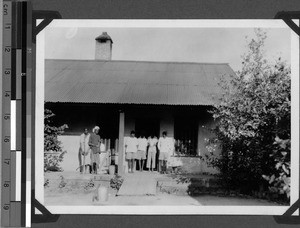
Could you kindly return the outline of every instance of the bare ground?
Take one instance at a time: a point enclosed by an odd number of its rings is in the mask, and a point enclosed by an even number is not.
[[[93,205],[148,205],[152,206],[159,205],[169,206],[167,205],[190,206],[204,206],[206,205],[221,206],[279,206],[276,203],[258,199],[250,199],[238,197],[229,197],[208,195],[194,196],[190,196],[183,192],[177,192],[173,193],[167,192],[161,192],[159,185],[157,188],[157,195],[131,196],[116,196],[117,191],[108,187],[108,200],[104,202],[96,201],[93,202],[92,199],[95,193],[96,186],[90,186],[89,184],[93,178],[93,176],[89,174],[82,175],[78,175],[78,173],[45,173],[45,180],[49,179],[49,183],[45,188],[45,205],[60,205],[64,206],[69,205],[86,205],[84,206]],[[100,182],[104,186],[109,186],[109,176],[103,175],[103,181]],[[148,174],[135,174],[138,175],[150,175]],[[179,186],[178,184],[179,189],[184,185]],[[65,178],[61,178],[62,175]]]

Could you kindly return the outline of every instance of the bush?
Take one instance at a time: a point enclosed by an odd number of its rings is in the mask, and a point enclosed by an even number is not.
[[[44,187],[49,187],[50,182],[49,179],[46,179],[44,183]]]
[[[84,189],[87,190],[93,189],[95,187],[95,183],[92,177],[89,181],[90,182],[88,182],[84,185]]]
[[[290,198],[290,176],[291,172],[290,167],[290,146],[291,140],[289,139],[283,140],[278,137],[275,138],[275,143],[273,144],[277,145],[277,149],[272,151],[274,152],[269,156],[272,157],[276,162],[275,169],[276,169],[271,176],[269,175],[262,175],[262,176],[268,183],[268,187],[271,193],[279,194],[284,196],[285,194],[286,198]]]
[[[116,174],[110,181],[110,187],[113,189],[119,190],[124,180],[121,178],[122,177]]]
[[[219,104],[215,106],[211,112],[217,123],[216,129],[212,129],[217,137],[209,140],[209,148],[213,148],[216,145],[221,147],[221,156],[215,156],[213,152],[205,158],[208,164],[219,169],[224,184],[229,188],[238,189],[243,193],[250,193],[254,191],[262,191],[266,189],[272,189],[264,179],[263,176],[272,178],[272,184],[279,183],[288,182],[284,176],[280,177],[279,170],[287,169],[290,159],[290,154],[287,152],[284,158],[279,156],[282,151],[275,142],[278,138],[290,139],[290,85],[290,67],[279,58],[275,64],[269,64],[263,57],[263,50],[264,42],[267,36],[262,30],[256,29],[256,38],[248,42],[249,51],[243,57],[243,69],[227,81],[224,76],[220,83],[224,93]],[[285,163],[280,163],[282,158]],[[277,182],[275,178],[279,178]]]
[[[65,124],[59,127],[54,126],[50,125],[52,124],[51,118],[56,115],[50,110],[45,108],[44,115],[44,171],[60,171],[62,170],[59,164],[63,160],[64,154],[67,152],[62,150],[61,143],[58,139],[58,136],[63,134],[65,129],[69,127]]]
[[[61,169],[60,164],[63,160],[64,156],[66,152],[67,151],[63,151],[59,153],[55,152],[44,152],[44,171],[54,171],[52,172],[58,171],[62,171],[62,167]]]
[[[59,186],[57,186],[61,189],[64,188],[67,184],[67,183],[65,179],[63,176],[60,176],[60,180],[62,181],[59,182]]]

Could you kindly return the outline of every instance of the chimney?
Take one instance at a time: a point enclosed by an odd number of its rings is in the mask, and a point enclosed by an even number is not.
[[[95,59],[98,60],[111,60],[112,56],[112,44],[113,42],[111,38],[107,33],[108,32],[103,32],[101,35],[95,38],[96,42],[95,55]]]

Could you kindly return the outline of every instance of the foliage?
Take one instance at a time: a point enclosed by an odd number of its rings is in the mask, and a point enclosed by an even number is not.
[[[110,181],[110,187],[113,189],[119,190],[124,180],[122,179],[120,175],[116,174]]]
[[[59,127],[53,126],[52,127],[52,123],[51,118],[56,115],[50,110],[49,109],[45,109],[44,116],[44,171],[61,171],[61,168],[59,167],[59,163],[62,162],[64,155],[67,152],[62,150],[61,143],[58,139],[58,136],[64,133],[64,130],[69,127],[65,124]]]
[[[273,144],[277,145],[277,148],[279,149],[273,150],[273,154],[269,155],[276,161],[275,169],[276,167],[276,172],[270,176],[263,175],[263,178],[268,181],[269,185],[269,189],[271,193],[280,194],[285,194],[289,199],[290,195],[290,172],[291,174],[290,165],[290,150],[291,140],[289,139],[283,140],[277,137],[275,138],[275,143]]]
[[[44,171],[62,171],[62,169],[59,165],[63,160],[64,156],[66,152],[67,151],[63,151],[60,153],[49,153],[45,152],[44,155]]]
[[[85,190],[87,190],[91,189],[95,187],[95,183],[92,177],[89,181],[89,182],[86,183],[84,187]]]
[[[242,57],[243,61],[243,65],[242,70],[228,80],[224,76],[219,84],[224,92],[219,104],[215,106],[211,112],[218,125],[214,130],[216,138],[209,140],[208,144],[209,148],[214,148],[216,145],[220,147],[222,152],[220,156],[215,156],[213,150],[210,151],[210,156],[206,157],[208,164],[219,169],[224,183],[229,187],[239,189],[244,193],[259,189],[266,184],[263,179],[262,175],[270,176],[278,174],[278,170],[286,168],[290,160],[290,155],[288,152],[284,158],[280,158],[277,154],[281,151],[275,141],[278,137],[284,139],[290,139],[290,110],[291,106],[290,87],[290,67],[279,58],[275,64],[268,63],[264,56],[263,48],[266,37],[266,33],[259,29],[255,29],[256,38],[248,41],[248,52]],[[280,159],[284,160],[283,166],[279,167],[278,163]],[[287,146],[286,150],[291,150]]]
[[[61,143],[58,139],[58,136],[63,134],[65,129],[69,127],[65,124],[59,127],[53,126],[51,126],[52,123],[51,118],[55,116],[55,115],[51,110],[47,109],[45,109],[44,114],[44,151],[49,151],[62,152]]]
[[[49,187],[50,182],[49,179],[46,179],[44,183],[44,187]]]
[[[65,179],[62,175],[60,176],[61,182],[60,180],[59,187],[60,189],[64,188],[67,184],[67,181],[66,183]]]

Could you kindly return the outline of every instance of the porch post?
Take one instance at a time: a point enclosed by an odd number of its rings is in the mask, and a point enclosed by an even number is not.
[[[119,135],[118,158],[118,174],[124,174],[124,163],[123,165],[124,157],[124,140],[125,122],[125,115],[124,111],[120,111],[119,116]]]

